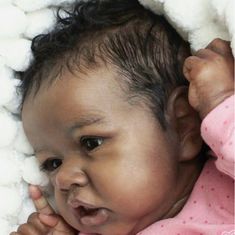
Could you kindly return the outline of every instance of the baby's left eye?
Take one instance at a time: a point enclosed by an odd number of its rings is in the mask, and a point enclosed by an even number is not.
[[[42,171],[51,172],[58,168],[62,163],[62,160],[61,159],[53,158],[52,159],[48,159],[41,164],[40,168]]]
[[[83,137],[80,140],[81,146],[87,150],[87,151],[91,151],[96,148],[100,146],[103,143],[104,139],[105,138],[99,137],[85,137],[87,136]]]

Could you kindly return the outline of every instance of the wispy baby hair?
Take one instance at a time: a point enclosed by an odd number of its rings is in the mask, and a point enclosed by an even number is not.
[[[53,81],[59,77],[60,73],[63,69],[67,69],[72,72],[76,71],[82,73],[102,66],[111,65],[119,75],[118,78],[127,85],[129,96],[134,97],[143,98],[161,123],[164,128],[165,126],[164,112],[167,99],[172,89],[178,86],[188,84],[182,73],[182,67],[184,54],[189,52],[188,46],[177,33],[162,16],[158,16],[146,9],[136,0],[92,0],[88,1],[80,1],[74,4],[71,10],[67,10],[59,9],[57,16],[57,23],[53,31],[47,34],[37,36],[32,43],[32,49],[34,57],[33,63],[23,75],[21,89],[23,97],[22,105],[29,94],[33,92],[35,96],[44,81]]]

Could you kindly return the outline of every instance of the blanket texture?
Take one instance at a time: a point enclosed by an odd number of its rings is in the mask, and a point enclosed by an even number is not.
[[[33,151],[26,138],[21,124],[19,106],[21,98],[16,89],[19,84],[19,80],[16,72],[23,71],[28,67],[32,59],[32,56],[30,47],[32,38],[39,34],[49,32],[55,23],[55,12],[58,6],[68,5],[74,2],[73,0],[0,0],[0,163],[1,167],[0,176],[0,235],[7,235],[12,231],[16,229],[18,225],[26,222],[28,215],[34,211],[34,207],[28,196],[27,187],[28,183],[46,185],[48,181],[45,175],[40,172],[36,161],[33,155]],[[229,0],[139,0],[145,7],[157,14],[164,15],[167,19],[176,29],[185,40],[189,41],[193,52],[204,47],[213,39],[218,37],[227,40],[231,41],[231,45],[234,55],[235,51],[235,0]]]

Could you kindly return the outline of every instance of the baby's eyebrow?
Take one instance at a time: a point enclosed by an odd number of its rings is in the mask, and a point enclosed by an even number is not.
[[[34,154],[37,158],[39,154],[44,153],[48,153],[48,154],[52,152],[48,149],[46,148],[35,148],[34,150]]]
[[[66,131],[68,134],[72,134],[74,130],[78,129],[82,129],[82,128],[96,124],[103,124],[105,122],[105,118],[103,116],[95,114],[96,115],[92,114],[94,115],[88,115],[80,117],[78,120],[74,121],[74,123],[70,126],[68,127]]]

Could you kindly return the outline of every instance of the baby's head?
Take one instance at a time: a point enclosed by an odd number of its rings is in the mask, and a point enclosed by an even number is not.
[[[187,83],[182,74],[182,63],[189,54],[188,46],[164,19],[146,10],[136,0],[122,0],[120,1],[90,1],[78,4],[73,12],[67,18],[61,19],[53,33],[35,38],[33,45],[35,60],[24,76],[22,87],[23,95],[22,118],[25,131],[43,170],[47,172],[54,190],[55,201],[59,212],[69,224],[80,231],[109,235],[127,235],[134,234],[156,221],[176,215],[184,204],[199,174],[201,166],[199,156],[202,145],[199,128],[200,122],[198,116],[187,102]]]

